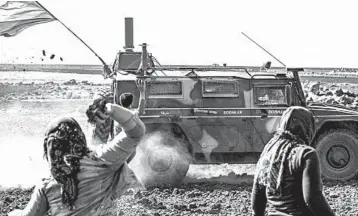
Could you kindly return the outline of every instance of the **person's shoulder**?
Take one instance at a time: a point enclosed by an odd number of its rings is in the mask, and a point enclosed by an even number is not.
[[[299,144],[295,145],[292,149],[291,153],[298,154],[306,153],[315,151],[316,150],[312,147],[304,144]]]
[[[311,146],[301,144],[297,146],[297,153],[299,156],[299,158],[304,160],[310,157],[314,157],[316,154],[316,150]]]
[[[95,165],[95,166],[99,163],[105,162],[104,161],[99,155],[101,149],[103,148],[104,144],[100,144],[102,145],[95,146],[97,147],[86,156],[82,158],[80,162],[82,167],[91,166]]]
[[[98,168],[102,168],[100,169],[106,168],[110,168],[114,165],[113,162],[108,161],[104,158],[103,157],[103,153],[102,148],[105,148],[104,143],[103,145],[97,146],[97,148],[88,155],[82,158],[80,162],[81,164],[81,170],[92,171],[98,171]]]
[[[292,167],[295,169],[297,169],[301,170],[302,167],[306,160],[313,157],[317,157],[317,155],[316,150],[312,147],[307,145],[301,144],[299,144],[294,147],[291,152],[290,155],[291,160],[289,161],[292,163]]]

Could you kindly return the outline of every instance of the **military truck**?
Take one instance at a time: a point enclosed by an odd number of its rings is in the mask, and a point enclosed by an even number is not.
[[[243,67],[217,66],[161,66],[153,56],[147,52],[147,45],[143,43],[141,52],[133,52],[133,27],[131,18],[126,18],[126,44],[124,52],[119,52],[112,69],[117,75],[113,85],[116,102],[122,93],[131,92],[135,97],[133,108],[138,108],[140,95],[136,82],[140,80],[145,83],[145,91],[142,96],[145,100],[143,112],[139,115],[147,127],[147,132],[165,131],[180,139],[192,158],[192,164],[210,164],[227,163],[231,164],[256,163],[264,146],[274,134],[284,110],[291,106],[305,106],[314,113],[316,125],[316,134],[311,145],[317,149],[320,158],[322,175],[328,179],[346,180],[355,177],[358,172],[358,112],[340,106],[314,103],[307,104],[305,98],[298,74],[304,69],[296,68],[288,68],[284,70],[273,70],[268,63],[263,68],[251,69]]]

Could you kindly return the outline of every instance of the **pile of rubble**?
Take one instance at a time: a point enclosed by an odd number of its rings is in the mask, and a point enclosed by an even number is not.
[[[306,81],[302,83],[307,103],[308,102],[316,102],[321,103],[341,105],[351,109],[358,109],[358,86],[353,84],[346,84],[322,83],[315,81]]]

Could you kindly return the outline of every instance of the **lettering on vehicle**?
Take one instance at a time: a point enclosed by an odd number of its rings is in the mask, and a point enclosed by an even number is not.
[[[268,113],[271,114],[277,114],[282,115],[284,111],[285,110],[268,110]]]
[[[223,111],[223,114],[226,115],[235,115],[242,114],[242,111],[240,110],[226,110],[228,111]]]

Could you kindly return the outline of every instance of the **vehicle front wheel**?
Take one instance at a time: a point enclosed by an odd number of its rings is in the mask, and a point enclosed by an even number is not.
[[[331,180],[348,180],[354,178],[358,173],[358,136],[350,130],[340,129],[336,129],[323,133],[325,134],[320,135],[315,146],[319,157],[320,158],[321,172],[323,178]]]
[[[136,155],[129,164],[144,187],[149,187],[163,185],[173,185],[180,184],[186,175],[192,160],[185,141],[175,137],[171,134],[167,132],[155,132],[146,135],[143,140],[136,149]]]

